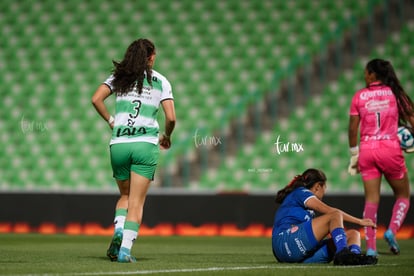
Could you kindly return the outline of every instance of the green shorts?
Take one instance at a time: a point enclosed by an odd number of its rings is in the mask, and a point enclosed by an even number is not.
[[[159,153],[159,149],[158,145],[146,142],[132,142],[130,143],[126,143],[112,144],[110,147],[110,155],[113,172],[113,177],[118,180],[125,180],[130,179],[130,172],[132,171],[151,180],[153,180],[158,161]]]

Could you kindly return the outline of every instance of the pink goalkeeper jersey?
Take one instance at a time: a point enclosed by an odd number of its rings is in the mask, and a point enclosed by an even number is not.
[[[397,131],[398,127],[398,108],[396,99],[390,87],[383,85],[377,81],[369,85],[369,87],[357,91],[352,99],[350,110],[350,115],[358,115],[360,118],[360,142],[363,143],[372,141],[389,140],[398,141]]]

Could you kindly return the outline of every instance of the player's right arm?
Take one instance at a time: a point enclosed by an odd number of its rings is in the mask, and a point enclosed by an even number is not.
[[[375,223],[373,223],[371,219],[358,218],[351,215],[337,208],[332,207],[326,204],[317,198],[316,197],[312,197],[306,202],[306,206],[311,209],[319,213],[323,214],[327,214],[336,211],[338,211],[342,213],[343,220],[351,223],[359,225],[364,226],[376,227]]]
[[[357,146],[358,138],[358,131],[360,120],[360,119],[359,115],[350,115],[349,120],[348,135],[349,143],[349,147],[352,148]]]
[[[165,119],[165,130],[164,133],[166,134],[161,136],[163,137],[160,137],[160,146],[165,149],[166,149],[170,148],[171,144],[171,142],[170,137],[174,129],[176,120],[174,102],[172,99],[169,99],[162,101],[162,105],[164,113]]]
[[[110,96],[111,95],[111,91],[109,87],[105,84],[101,84],[97,89],[92,97],[92,103],[95,108],[99,114],[104,120],[108,122],[111,128],[113,128],[114,122],[112,121],[113,119],[108,110],[104,102],[106,98]]]

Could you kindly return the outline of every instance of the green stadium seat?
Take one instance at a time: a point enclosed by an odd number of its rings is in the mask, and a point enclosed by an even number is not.
[[[178,121],[174,147],[159,161],[172,163],[195,149],[191,141],[195,129],[206,127],[208,137],[216,130],[228,125],[231,119],[245,113],[248,104],[260,101],[272,84],[274,72],[282,70],[294,58],[305,53],[315,54],[321,46],[319,37],[323,37],[330,26],[351,13],[361,18],[370,12],[366,3],[359,1],[322,2],[302,1],[189,1],[129,2],[119,3],[93,0],[80,3],[73,1],[62,2],[44,1],[38,2],[5,0],[0,3],[0,33],[9,39],[0,42],[0,58],[7,61],[6,65],[0,64],[0,81],[10,93],[2,99],[5,107],[0,110],[0,125],[17,137],[9,147],[23,155],[19,159],[24,173],[16,179],[12,177],[17,167],[12,162],[3,164],[1,172],[6,171],[3,186],[23,190],[49,189],[71,191],[82,191],[108,189],[117,192],[112,180],[107,152],[110,135],[107,126],[94,111],[89,100],[95,89],[108,75],[112,68],[111,59],[121,60],[125,47],[138,36],[147,36],[154,40],[158,48],[156,68],[171,80],[176,100]],[[344,125],[338,111],[346,109],[348,102],[346,97],[339,96],[338,108],[326,111],[325,117],[317,114],[321,107],[306,108],[305,113],[312,114],[313,122],[305,116],[291,118],[285,125],[274,129],[289,140],[302,139],[308,150],[301,155],[290,154],[278,156],[272,151],[273,141],[263,141],[249,154],[239,153],[232,175],[219,170],[211,182],[209,172],[201,177],[199,187],[229,189],[275,189],[303,165],[290,159],[310,159],[311,143],[332,143],[325,135],[320,135],[326,128],[343,129]],[[36,129],[24,136],[17,126],[24,113],[31,122],[49,126],[45,134]],[[275,169],[272,173],[247,173],[251,160],[255,166]],[[348,93],[350,84],[359,78],[359,74],[353,80],[346,83],[340,93]],[[326,120],[334,116],[338,120],[318,125],[317,120]],[[410,42],[411,36],[402,34],[400,40]],[[47,163],[51,168],[35,161],[51,158]],[[308,133],[313,129],[319,134],[318,139]],[[321,11],[325,15],[315,18],[315,10]],[[305,28],[312,20],[312,33]],[[289,33],[296,35],[288,37],[274,33]],[[314,160],[328,157],[315,155]],[[60,166],[55,160],[64,160]],[[278,170],[279,166],[284,168],[283,173]],[[387,53],[393,48],[385,47]],[[350,11],[341,15],[342,10]],[[301,132],[304,126],[307,132]],[[345,143],[341,137],[339,143]],[[33,168],[34,174],[28,173]]]

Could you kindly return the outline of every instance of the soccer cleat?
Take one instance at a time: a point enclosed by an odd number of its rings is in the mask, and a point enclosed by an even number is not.
[[[407,153],[413,153],[414,151],[414,146],[410,147],[403,150]]]
[[[378,259],[377,256],[372,256],[368,255],[360,254],[359,259],[360,257],[360,261],[359,265],[374,265],[378,263]]]
[[[361,263],[361,254],[357,254],[353,253],[347,248],[346,247],[339,252],[335,254],[333,261],[334,265],[341,265],[345,266],[350,265],[360,265]]]
[[[344,248],[344,249],[337,253],[334,257],[334,265],[350,266],[365,265],[373,265],[377,264],[378,260],[377,256],[370,256],[363,254],[356,254],[352,252],[347,248]]]
[[[120,230],[116,230],[114,234],[110,245],[107,251],[107,255],[110,259],[112,261],[116,261],[118,257],[119,251],[121,246],[123,234],[122,229],[118,229]]]
[[[396,241],[395,236],[391,230],[389,228],[384,234],[384,238],[387,242],[390,248],[390,250],[393,254],[397,255],[400,253],[400,249],[399,246]]]
[[[122,247],[119,252],[118,256],[117,261],[121,263],[134,263],[136,262],[136,258],[132,256],[131,257],[130,250],[126,249],[127,248]]]
[[[378,256],[378,252],[376,250],[369,248],[368,248],[366,252],[367,257],[368,256],[372,256],[376,257]]]

